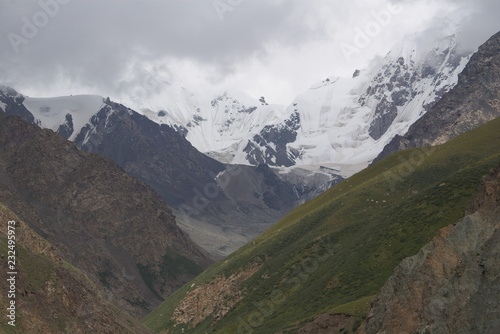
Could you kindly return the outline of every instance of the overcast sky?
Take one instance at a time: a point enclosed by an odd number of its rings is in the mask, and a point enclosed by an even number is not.
[[[464,47],[474,49],[499,29],[500,2],[496,0],[417,0],[411,1],[365,0],[66,0],[0,0],[0,84],[10,85],[27,95],[40,96],[91,93],[107,96],[119,101],[131,94],[145,94],[159,87],[183,86],[196,91],[222,91],[226,89],[240,89],[256,97],[265,96],[270,103],[289,104],[293,98],[316,82],[330,76],[350,76],[355,69],[365,67],[370,60],[387,52],[391,46],[408,34],[426,31],[430,38],[456,24],[461,23]],[[360,31],[368,31],[371,36],[364,40],[358,36]]]

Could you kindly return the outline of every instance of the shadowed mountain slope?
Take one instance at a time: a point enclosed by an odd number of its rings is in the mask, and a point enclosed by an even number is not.
[[[6,204],[36,232],[55,245],[63,258],[89,275],[109,301],[135,315],[143,315],[181,285],[191,279],[210,263],[209,259],[177,226],[170,210],[158,195],[149,186],[130,176],[109,159],[81,151],[76,146],[49,130],[42,130],[17,118],[1,113],[0,118],[0,201]]]

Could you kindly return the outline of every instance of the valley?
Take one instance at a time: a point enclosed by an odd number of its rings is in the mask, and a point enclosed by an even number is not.
[[[451,23],[445,30],[421,29],[405,35],[403,39],[347,76],[321,73],[324,78],[293,98],[288,105],[269,103],[267,94],[253,96],[231,87],[214,94],[212,89],[200,89],[201,72],[190,78],[195,88],[156,79],[143,95],[125,99],[100,94],[78,94],[47,97],[29,96],[6,80],[0,87],[0,220],[14,224],[15,240],[8,229],[0,229],[0,257],[7,262],[16,246],[15,281],[3,280],[0,303],[5,310],[15,300],[16,325],[0,322],[0,333],[32,333],[289,334],[496,333],[500,330],[499,282],[500,193],[500,31],[489,37],[476,50],[465,46],[472,37]],[[126,66],[128,76],[133,78],[135,64]],[[143,53],[144,63],[155,58]],[[237,14],[240,7],[232,6],[230,13]],[[186,63],[171,61],[184,70]],[[125,78],[115,86],[128,86]],[[159,65],[153,69],[160,72],[166,68]]]

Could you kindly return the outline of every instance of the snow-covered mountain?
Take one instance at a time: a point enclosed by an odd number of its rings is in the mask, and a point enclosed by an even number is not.
[[[285,106],[279,105],[269,105],[263,97],[256,99],[243,92],[235,90],[228,90],[217,96],[209,98],[197,96],[185,88],[169,88],[165,91],[161,104],[157,111],[142,108],[141,112],[154,121],[161,124],[168,124],[172,126],[185,136],[197,149],[223,162],[249,164],[245,151],[245,147],[250,140],[266,126],[270,124],[279,124],[285,121]]]
[[[288,111],[298,113],[300,120],[300,126],[297,132],[297,139],[288,145],[290,152],[295,156],[295,164],[316,164],[330,162],[345,164],[367,163],[376,157],[388,141],[397,134],[405,133],[411,125],[421,116],[446,92],[456,84],[458,76],[468,61],[468,55],[462,55],[457,52],[456,38],[451,36],[437,42],[431,49],[421,48],[411,40],[400,43],[386,55],[384,59],[368,69],[355,72],[352,78],[329,78],[314,86],[296,99]]]
[[[42,128],[50,129],[67,139],[74,141],[83,128],[100,109],[105,106],[106,99],[101,96],[95,95],[77,95],[46,98],[34,98],[23,95],[10,87],[0,85],[0,111],[13,115],[20,116],[30,123],[35,124]]]
[[[143,109],[144,114],[156,122],[170,124],[185,135],[190,142],[201,151],[224,162],[246,164],[266,163],[271,166],[283,167],[296,166],[330,166],[346,176],[365,167],[395,135],[402,134],[437,101],[456,84],[458,76],[470,57],[469,53],[458,52],[457,39],[452,35],[430,43],[422,43],[416,35],[398,44],[382,59],[374,61],[369,68],[355,71],[351,78],[330,77],[314,85],[307,91],[300,95],[287,107],[266,104],[263,98],[259,100],[237,91],[228,91],[210,101],[201,101],[191,93],[177,94],[173,100],[170,93],[163,107],[155,111]]]
[[[458,51],[457,39],[453,35],[428,43],[422,42],[421,36],[415,35],[397,44],[384,58],[373,61],[368,68],[355,71],[351,77],[328,77],[300,95],[288,106],[268,104],[264,97],[256,98],[235,90],[228,90],[217,96],[195,93],[186,88],[166,86],[157,100],[147,108],[143,108],[139,111],[156,123],[170,125],[200,151],[224,163],[255,165],[263,163],[275,167],[298,167],[319,172],[328,166],[328,173],[339,174],[346,177],[368,165],[394,136],[401,135],[435,103],[456,84],[458,76],[468,61],[470,54]],[[83,127],[104,104],[103,97],[82,95],[57,98],[25,98],[24,105],[33,115],[40,126],[52,129],[70,140],[74,140]]]
[[[421,43],[419,36],[408,38],[398,44],[382,59],[375,60],[368,68],[355,71],[351,77],[330,77],[311,86],[309,90],[301,94],[288,106],[268,104],[264,97],[255,98],[237,90],[228,90],[217,96],[208,96],[192,92],[186,88],[167,86],[151,108],[143,108],[139,111],[156,123],[170,125],[200,151],[224,163],[256,165],[262,163],[277,167],[300,167],[318,172],[327,167],[336,174],[347,176],[363,168],[374,159],[394,136],[401,135],[435,103],[456,84],[458,76],[468,61],[470,55],[459,52],[456,37],[452,35],[429,43]],[[25,97],[23,104],[33,115],[40,126],[52,129],[70,140],[74,140],[83,127],[105,102],[101,96],[80,95],[55,98],[35,98]]]

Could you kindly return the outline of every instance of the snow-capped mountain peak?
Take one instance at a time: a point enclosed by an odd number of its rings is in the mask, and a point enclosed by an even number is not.
[[[289,145],[290,150],[299,152],[295,164],[318,164],[331,162],[342,164],[369,163],[389,140],[397,134],[403,134],[427,109],[456,84],[458,76],[468,60],[468,56],[457,52],[455,36],[449,36],[438,41],[432,45],[420,45],[411,39],[397,44],[383,59],[370,68],[355,72],[352,78],[332,78],[312,87],[306,92],[297,97],[293,104],[293,110],[300,112],[301,125],[296,141]]]
[[[309,90],[300,95],[287,107],[267,105],[264,97],[256,99],[237,91],[228,91],[188,109],[177,108],[166,100],[163,117],[158,117],[157,112],[145,113],[155,121],[170,124],[186,134],[189,141],[200,150],[224,162],[251,164],[265,163],[272,166],[356,164],[361,168],[369,163],[395,135],[405,133],[411,124],[424,114],[441,96],[456,84],[459,74],[469,59],[469,55],[457,52],[457,38],[452,35],[432,41],[426,36],[414,35],[395,45],[385,57],[372,63],[368,68],[355,71],[351,77],[341,77],[331,76],[311,86]]]
[[[177,95],[173,100],[170,92],[166,97],[159,112],[145,109],[141,111],[151,119],[160,124],[169,124],[185,135],[188,140],[201,151],[215,156],[220,160],[226,162],[238,162],[249,163],[245,159],[243,150],[249,139],[268,124],[277,124],[284,121],[286,117],[284,106],[268,104],[264,97],[254,98],[243,92],[236,90],[229,90],[211,98],[199,99]],[[191,104],[191,109],[183,107]]]

